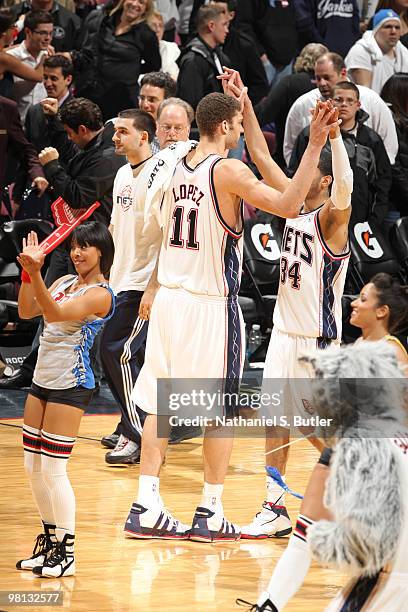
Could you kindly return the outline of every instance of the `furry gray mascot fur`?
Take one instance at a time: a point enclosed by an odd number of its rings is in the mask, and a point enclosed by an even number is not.
[[[322,520],[315,523],[307,532],[312,554],[318,562],[349,572],[354,576],[373,576],[392,561],[396,552],[404,515],[408,508],[404,507],[407,497],[403,489],[403,478],[390,441],[399,432],[406,432],[407,413],[403,403],[407,381],[397,364],[394,351],[385,341],[377,342],[363,342],[342,349],[330,348],[304,358],[313,368],[316,377],[313,383],[313,405],[320,417],[333,419],[331,428],[325,430],[326,443],[334,448],[325,495],[325,503],[334,517],[333,521]]]

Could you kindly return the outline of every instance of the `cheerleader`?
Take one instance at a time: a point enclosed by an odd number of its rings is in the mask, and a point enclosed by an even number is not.
[[[60,277],[48,290],[40,274],[45,257],[39,245],[36,233],[31,231],[23,243],[23,251],[17,259],[23,270],[18,302],[19,316],[25,320],[42,315],[44,319],[44,328],[40,341],[39,355],[30,390],[25,405],[23,431],[24,465],[43,526],[42,532],[37,538],[32,556],[17,562],[16,568],[22,570],[32,570],[37,576],[50,577],[72,576],[75,572],[74,550],[75,518],[75,496],[67,474],[67,465],[78,431],[82,415],[92,398],[95,382],[90,363],[89,351],[98,332],[114,312],[114,296],[106,280],[113,260],[114,247],[111,235],[105,226],[96,222],[87,222],[75,229],[70,240],[70,255],[77,274]]]

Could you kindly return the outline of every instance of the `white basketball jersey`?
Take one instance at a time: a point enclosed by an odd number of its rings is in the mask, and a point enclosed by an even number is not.
[[[146,186],[143,179],[139,180],[140,175],[135,178],[129,163],[119,169],[115,178],[113,190],[113,203],[111,221],[113,228],[112,234],[115,246],[115,252],[114,261],[110,273],[110,285],[116,293],[133,290],[144,291],[148,283],[155,266],[162,236],[159,227],[148,234],[145,232],[144,215],[146,192]]]
[[[218,297],[229,297],[237,295],[241,278],[242,260],[242,224],[240,229],[231,228],[222,220],[213,182],[214,167],[221,158],[216,155],[210,155],[194,168],[190,168],[184,158],[178,164],[169,187],[164,196],[161,208],[161,217],[163,221],[163,240],[159,261],[158,280],[161,285],[171,288],[182,288],[192,293]]]
[[[281,273],[278,296],[273,319],[278,330],[291,334],[320,338],[326,340],[341,340],[342,316],[341,298],[343,293],[349,257],[349,250],[340,255],[333,254],[323,240],[319,222],[319,208],[309,213],[302,213],[295,219],[287,219],[282,244],[280,266]]]

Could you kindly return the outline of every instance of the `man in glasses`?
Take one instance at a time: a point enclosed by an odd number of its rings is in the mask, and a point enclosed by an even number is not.
[[[41,10],[32,11],[26,15],[24,25],[25,40],[15,47],[7,51],[9,53],[20,60],[33,69],[38,65],[44,55],[48,55],[49,49],[53,34],[53,21],[50,13]],[[36,104],[48,96],[43,83],[38,83],[30,81],[14,76],[14,86],[12,92],[12,97],[17,103],[20,117],[23,124],[28,110],[31,105]]]
[[[344,80],[333,87],[333,104],[338,108],[339,118],[342,122],[340,127],[343,139],[354,175],[354,189],[351,197],[352,209],[350,227],[353,228],[355,224],[367,221],[375,226],[380,225],[387,213],[388,207],[389,192],[391,187],[391,167],[388,156],[381,138],[375,131],[366,125],[368,115],[361,107],[359,88],[353,83]],[[308,125],[299,135],[295,143],[289,166],[290,173],[295,172],[308,143],[310,129]],[[324,148],[330,151],[329,141]]]
[[[323,55],[317,59],[314,67],[316,88],[300,96],[293,104],[289,111],[286,122],[283,149],[285,161],[288,165],[297,136],[310,122],[310,116],[309,109],[313,107],[318,99],[327,100],[334,97],[334,86],[346,80],[347,73],[343,58],[337,54],[329,52]],[[369,88],[358,85],[362,107],[368,114],[367,125],[378,133],[384,142],[391,164],[393,164],[398,151],[398,142],[395,124],[390,109],[378,94]]]
[[[12,9],[17,20],[22,15],[34,10],[40,10],[45,11],[51,14],[53,22],[53,35],[51,43],[57,53],[80,48],[81,42],[81,19],[75,14],[63,6],[55,0],[23,0],[22,2],[14,5]],[[19,36],[18,40],[19,42],[23,39]]]
[[[361,39],[356,42],[345,59],[346,66],[350,77],[356,84],[363,85],[371,88],[379,94],[386,81],[397,72],[408,72],[408,49],[400,42],[401,32],[401,20],[397,13],[390,9],[382,9],[375,14],[373,20],[373,30],[366,31]]]
[[[186,102],[178,98],[171,97],[163,101],[159,108],[157,118],[157,137],[161,150],[176,142],[187,140],[190,133],[191,125],[194,119],[194,112],[191,106]]]

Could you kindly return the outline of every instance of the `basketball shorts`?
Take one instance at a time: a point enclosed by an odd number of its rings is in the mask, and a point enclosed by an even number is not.
[[[281,401],[270,406],[267,416],[276,416],[280,425],[290,427],[294,425],[297,418],[307,421],[315,414],[312,404],[312,389],[309,381],[312,377],[312,372],[308,365],[298,359],[302,356],[312,353],[322,346],[322,339],[289,334],[281,331],[274,327],[272,332],[265,362],[262,387],[262,393],[265,397],[270,396],[274,393],[280,393]],[[323,345],[328,346],[328,340]]]
[[[153,303],[146,344],[145,361],[135,385],[131,398],[146,413],[156,414],[158,410],[158,379],[193,379],[237,381],[241,378],[244,361],[244,325],[241,311],[236,298],[221,298],[195,294],[179,289],[172,289],[161,286]],[[225,415],[230,416],[229,411],[226,407]]]

